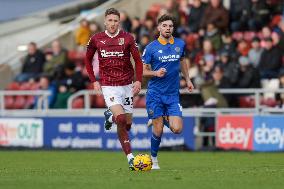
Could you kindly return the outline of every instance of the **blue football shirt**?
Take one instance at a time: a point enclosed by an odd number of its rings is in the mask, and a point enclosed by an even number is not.
[[[161,68],[165,68],[167,72],[164,77],[158,78],[160,77],[152,77],[148,84],[148,92],[165,95],[175,95],[179,93],[180,81],[179,73],[180,69],[180,62],[181,58],[185,56],[185,45],[184,41],[178,38],[172,38],[169,43],[163,42],[161,38],[154,41],[147,45],[143,53],[142,58],[143,63],[151,65],[152,70],[155,71],[159,70]]]

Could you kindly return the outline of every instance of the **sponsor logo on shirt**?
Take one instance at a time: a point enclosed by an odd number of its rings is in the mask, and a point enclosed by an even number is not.
[[[163,62],[167,62],[178,61],[180,59],[180,55],[176,55],[172,54],[174,55],[161,56],[157,57],[159,58],[159,61]]]
[[[111,51],[101,50],[101,56],[105,58],[110,57],[120,57],[124,56],[124,55],[123,51]]]

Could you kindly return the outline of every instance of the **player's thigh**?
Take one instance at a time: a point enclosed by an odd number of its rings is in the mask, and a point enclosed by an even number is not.
[[[163,128],[164,126],[163,121],[163,117],[161,116],[152,120],[153,127],[152,130],[153,128],[153,133],[158,136],[161,136],[163,132]]]
[[[178,116],[169,116],[169,120],[170,128],[172,131],[173,132],[177,134],[182,132],[183,126],[183,122],[182,117]]]
[[[174,96],[171,102],[171,100],[167,101],[170,103],[167,103],[167,111],[166,113],[169,117],[169,122],[171,130],[175,133],[179,133],[181,132],[183,128],[182,113],[182,107],[179,102],[178,98],[174,98]]]
[[[133,112],[133,99],[132,84],[128,84],[130,85],[122,86],[123,93],[122,96],[123,96],[122,101],[122,105],[125,111],[125,113],[132,114]]]
[[[123,108],[120,104],[115,104],[117,105],[113,105],[109,107],[110,110],[115,117],[116,117],[121,114],[125,114],[125,112]]]

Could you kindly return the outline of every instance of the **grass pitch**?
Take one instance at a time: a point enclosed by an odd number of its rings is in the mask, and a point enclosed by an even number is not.
[[[125,158],[122,152],[82,151],[0,151],[0,189],[7,189],[17,188],[26,189],[30,188],[49,189],[53,189],[57,188],[64,189],[79,189],[92,188],[97,189],[101,188],[106,189],[112,188],[121,189],[151,188],[160,189],[192,188],[205,189],[243,189],[247,188],[252,189],[279,189],[284,187],[284,153],[257,153],[233,152],[160,152],[159,158],[161,170],[146,172],[134,172],[128,171],[128,166]]]

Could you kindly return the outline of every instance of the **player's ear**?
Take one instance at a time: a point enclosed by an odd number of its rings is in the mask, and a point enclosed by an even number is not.
[[[160,24],[157,26],[157,30],[160,32],[161,31]]]

